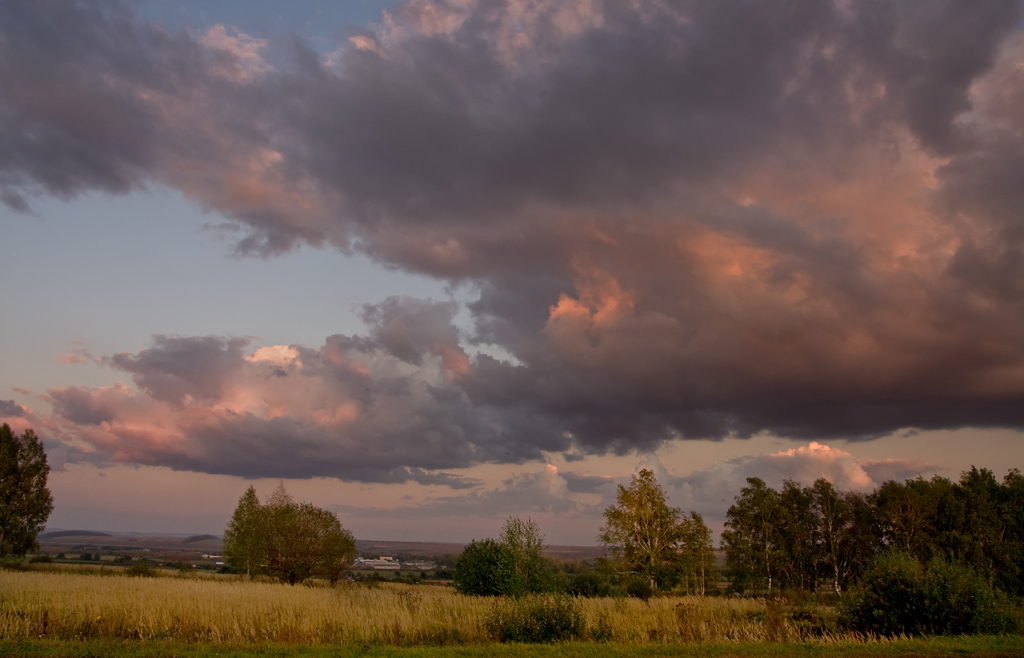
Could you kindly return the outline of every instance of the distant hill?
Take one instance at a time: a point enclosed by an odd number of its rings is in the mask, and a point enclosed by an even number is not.
[[[61,537],[83,536],[84,537],[108,537],[112,536],[111,534],[97,531],[75,530],[67,530],[61,531],[44,532],[38,535],[38,539],[49,539]]]
[[[222,538],[209,534],[203,534],[201,535],[195,535],[188,537],[181,542],[184,543],[191,543],[210,540],[216,540],[218,541]]]

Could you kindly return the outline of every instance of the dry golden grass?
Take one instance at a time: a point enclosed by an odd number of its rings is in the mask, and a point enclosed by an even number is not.
[[[100,577],[81,573],[0,571],[0,640],[46,637],[61,638],[126,638],[165,639],[218,644],[275,642],[318,644],[428,645],[485,643],[490,641],[485,620],[495,601],[458,594],[452,588],[395,584],[320,586],[292,586],[266,582],[247,582],[241,579]],[[637,643],[833,639],[811,631],[760,600],[686,597],[669,597],[644,602],[636,599],[580,599],[590,636],[618,642]]]

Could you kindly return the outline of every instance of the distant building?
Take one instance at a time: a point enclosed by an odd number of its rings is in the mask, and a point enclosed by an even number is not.
[[[381,556],[376,559],[356,558],[354,566],[357,568],[371,568],[377,570],[399,570],[401,565],[394,557]]]

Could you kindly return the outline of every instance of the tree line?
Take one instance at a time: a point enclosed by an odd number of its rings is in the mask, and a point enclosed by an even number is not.
[[[554,564],[543,556],[544,541],[535,522],[512,517],[506,523],[498,539],[475,540],[465,547],[456,562],[453,581],[456,588],[466,594],[520,597],[527,594],[561,591],[579,596],[603,596],[625,592],[645,599],[658,589],[676,589],[689,593],[702,594],[717,581],[712,533],[698,513],[683,514],[679,508],[669,506],[663,489],[650,470],[641,470],[626,487],[619,484],[616,503],[604,511],[605,522],[597,539],[612,548],[612,559],[599,559],[595,569],[577,566],[570,574],[563,568],[560,574]]]
[[[749,478],[728,511],[722,542],[732,588],[736,591],[792,589],[815,591],[824,588],[841,593],[860,581],[882,553],[899,551],[924,564],[937,559],[967,567],[1009,595],[1024,596],[1024,477],[1014,468],[1000,483],[990,470],[973,468],[955,482],[937,475],[929,480],[887,481],[870,494],[837,490],[824,478],[805,488],[789,479],[776,491],[758,478]]]
[[[783,588],[841,593],[879,577],[883,557],[897,553],[889,562],[903,565],[911,581],[945,583],[944,578],[977,579],[1012,597],[1024,596],[1024,476],[1014,468],[999,482],[990,470],[971,468],[956,483],[944,477],[886,482],[870,494],[838,490],[823,477],[807,487],[787,479],[777,491],[758,478],[749,478],[729,509],[721,543],[731,590],[772,593]],[[596,567],[557,568],[543,556],[544,542],[535,521],[510,517],[498,539],[473,540],[456,560],[454,585],[466,593],[518,597],[530,593],[562,590],[577,595],[596,596],[619,592],[645,596],[658,589],[697,594],[717,591],[718,577],[712,535],[700,514],[669,506],[664,491],[650,470],[641,470],[627,486],[619,485],[615,503],[607,508],[597,539],[611,549],[611,558],[598,560]],[[331,512],[293,500],[281,484],[264,505],[251,487],[244,493],[224,534],[225,559],[237,571],[248,576],[264,575],[295,584],[313,576],[336,582],[356,557],[354,538]],[[4,423],[0,428],[0,554],[22,555],[38,548],[36,539],[54,505],[46,483],[49,469],[42,443],[31,429],[17,435]]]

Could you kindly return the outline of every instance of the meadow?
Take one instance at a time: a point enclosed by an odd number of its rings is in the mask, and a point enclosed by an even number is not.
[[[105,655],[104,643],[115,643],[117,655],[135,655],[133,647],[189,646],[198,651],[267,651],[274,646],[386,651],[444,646],[474,656],[475,647],[499,648],[488,621],[502,602],[493,598],[465,596],[448,587],[386,583],[344,583],[333,587],[317,582],[301,586],[243,580],[237,577],[163,576],[155,578],[131,578],[113,569],[75,572],[63,570],[0,571],[0,655]],[[836,631],[829,620],[834,611],[822,606],[804,609],[753,598],[656,597],[646,602],[631,598],[577,599],[585,621],[584,645],[590,655],[644,655],[643,647],[674,646],[732,646],[731,655],[749,655],[740,647],[761,646],[756,655],[784,655],[773,649],[798,643],[804,654],[892,655],[895,644]],[[1012,638],[999,640],[1010,655],[1024,651],[1024,642]]]

